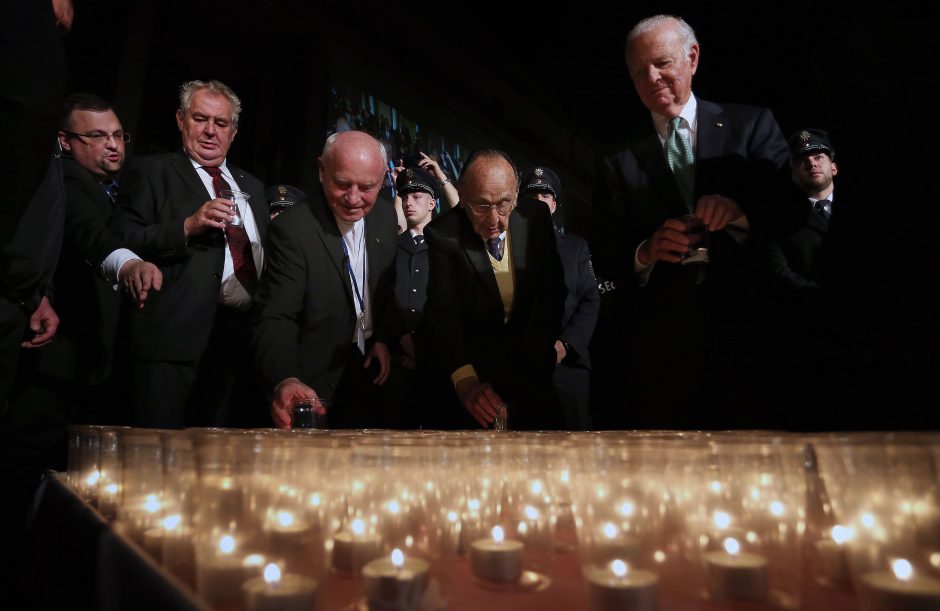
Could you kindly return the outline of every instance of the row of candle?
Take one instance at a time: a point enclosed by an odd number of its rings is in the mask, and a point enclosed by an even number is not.
[[[626,433],[551,434],[358,431],[308,432],[196,430],[167,432],[76,426],[70,444],[70,483],[217,609],[310,608],[335,579],[354,581],[359,602],[371,609],[438,609],[448,604],[455,559],[465,555],[474,578],[491,589],[539,589],[549,584],[554,556],[577,546],[591,603],[594,609],[652,609],[712,600],[756,605],[760,608],[797,608],[800,602],[802,546],[817,581],[830,588],[856,588],[868,609],[908,610],[940,603],[940,550],[936,470],[931,481],[923,465],[937,465],[936,439],[929,436],[798,437],[766,434]],[[876,465],[877,447],[885,455],[908,452],[878,475],[871,469],[858,478],[858,457]],[[904,495],[890,494],[901,485],[890,476],[915,463],[925,472],[906,473]],[[898,512],[879,499],[901,503]]]

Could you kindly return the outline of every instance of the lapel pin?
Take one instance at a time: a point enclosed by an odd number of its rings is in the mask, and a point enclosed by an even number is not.
[[[721,128],[725,126],[724,125],[722,122],[717,122],[715,126]]]

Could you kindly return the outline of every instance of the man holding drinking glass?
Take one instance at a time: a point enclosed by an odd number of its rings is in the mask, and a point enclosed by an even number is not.
[[[264,423],[262,395],[256,380],[247,343],[248,317],[263,261],[261,245],[269,219],[263,185],[253,176],[227,163],[227,154],[237,132],[241,103],[235,93],[220,81],[190,81],[181,86],[176,120],[182,139],[182,149],[174,153],[135,158],[126,170],[113,227],[123,244],[162,269],[164,281],[160,292],[149,297],[145,308],[135,311],[131,318],[133,424],[140,426],[176,428],[186,425],[247,425]],[[233,201],[240,203],[236,213]]]

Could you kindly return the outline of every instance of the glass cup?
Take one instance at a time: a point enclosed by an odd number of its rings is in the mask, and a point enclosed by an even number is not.
[[[219,192],[221,198],[230,201],[232,206],[233,219],[226,224],[233,226],[243,226],[243,219],[240,210],[245,208],[248,204],[250,194],[241,191],[229,189],[224,189]]]
[[[291,427],[297,429],[323,429],[327,428],[327,418],[328,402],[320,398],[303,398],[295,401],[292,408],[292,414]]]
[[[708,263],[709,259],[709,236],[706,224],[700,218],[693,214],[689,214],[679,218],[685,225],[685,235],[690,238],[690,242],[688,250],[680,256],[682,265]]]

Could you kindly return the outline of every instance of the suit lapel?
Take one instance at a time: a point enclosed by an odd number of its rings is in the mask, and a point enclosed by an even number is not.
[[[494,272],[482,240],[479,235],[474,232],[470,221],[462,209],[457,213],[461,215],[460,222],[460,246],[476,274],[489,291],[493,298],[502,303]]]
[[[641,166],[649,178],[649,186],[659,194],[652,201],[664,202],[666,208],[663,212],[667,218],[679,217],[688,213],[684,200],[674,176],[668,165],[663,148],[656,133],[655,128],[651,128],[652,132],[650,136],[639,142],[635,149],[635,154]]]
[[[198,203],[196,209],[204,202],[215,197],[214,194],[209,194],[204,184],[198,175],[190,160],[183,151],[178,151],[178,153],[172,157],[172,164],[184,182],[198,199]]]
[[[352,290],[346,265],[346,258],[344,252],[342,238],[335,220],[325,201],[317,198],[311,198],[310,206],[317,221],[320,229],[319,234],[320,239],[336,271],[343,280],[342,284],[350,302],[353,298]]]
[[[365,244],[368,264],[367,277],[370,290],[370,294],[374,294],[379,274],[373,271],[381,269],[381,264],[383,257],[382,251],[386,248],[394,248],[394,245],[386,245],[382,244],[379,230],[376,224],[380,222],[379,215],[370,213],[365,218]]]
[[[528,236],[525,218],[514,212],[509,219],[509,240],[511,248],[513,271],[513,305],[519,303],[519,297],[525,289],[527,266]]]
[[[698,114],[696,159],[706,160],[720,157],[724,148],[727,131],[721,118],[724,113],[718,105],[698,99]]]

